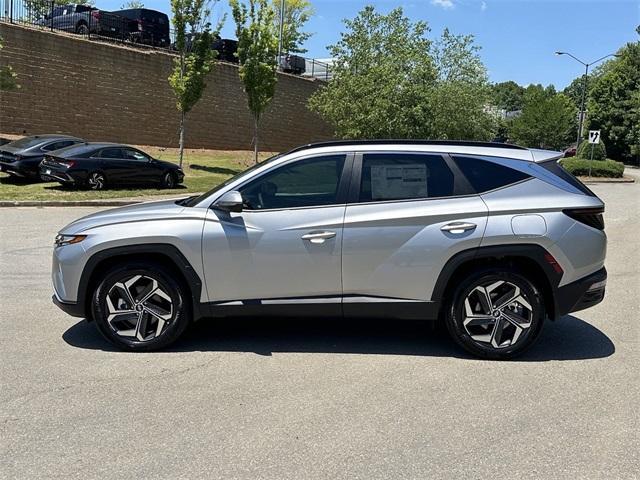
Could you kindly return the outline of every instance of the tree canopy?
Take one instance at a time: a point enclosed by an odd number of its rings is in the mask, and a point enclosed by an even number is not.
[[[640,158],[640,42],[627,44],[618,52],[619,56],[603,64],[591,80],[592,85],[589,91],[588,111],[587,122],[590,129],[602,129],[602,137],[606,144],[608,153],[611,158],[618,160],[629,161]]]
[[[562,93],[557,93],[552,85],[546,88],[541,85],[532,85],[526,88],[524,95],[524,102],[521,115],[512,120],[509,130],[509,140],[518,144],[529,147],[544,148],[560,150],[569,145],[576,133],[576,109],[571,99]]]
[[[508,81],[504,82],[498,83],[492,85],[492,104],[498,108],[503,109],[507,112],[521,110],[524,104],[524,98],[525,88],[513,81]]]
[[[236,32],[238,39],[239,74],[247,97],[248,106],[254,118],[254,155],[256,163],[258,159],[258,144],[259,122],[262,115],[272,100],[275,92],[277,78],[276,74],[277,38],[274,19],[275,14],[270,4],[265,0],[249,0],[249,6],[239,0],[229,0],[236,25]]]
[[[284,17],[282,41],[282,49],[283,53],[306,53],[307,50],[302,46],[313,34],[303,31],[305,25],[315,12],[310,0],[284,0],[284,4],[285,10]],[[275,24],[276,32],[280,31],[280,20],[281,0],[272,0],[272,8],[275,13]]]
[[[424,21],[413,22],[403,14],[402,8],[396,8],[385,15],[377,12],[373,6],[366,6],[355,18],[344,21],[346,28],[337,43],[328,47],[334,60],[331,81],[312,96],[309,105],[332,125],[337,136],[344,138],[450,138],[489,139],[492,135],[493,122],[485,107],[489,92],[486,70],[479,58],[472,36],[456,36],[446,30],[435,42],[426,37],[430,30]]]

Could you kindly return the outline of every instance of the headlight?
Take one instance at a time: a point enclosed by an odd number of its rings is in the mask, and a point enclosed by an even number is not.
[[[58,234],[55,238],[54,243],[55,247],[60,247],[66,245],[78,243],[85,239],[87,235],[66,235]]]

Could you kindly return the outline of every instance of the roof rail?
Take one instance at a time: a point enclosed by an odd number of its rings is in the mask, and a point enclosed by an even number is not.
[[[494,142],[450,140],[419,140],[397,139],[377,139],[375,140],[347,140],[327,141],[311,143],[294,148],[286,153],[292,153],[313,148],[340,146],[361,145],[375,145],[388,144],[411,145],[440,145],[484,147],[495,148],[525,150],[529,149],[516,145]]]

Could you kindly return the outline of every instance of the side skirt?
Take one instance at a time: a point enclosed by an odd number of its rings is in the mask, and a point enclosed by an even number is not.
[[[218,302],[212,302],[205,304],[212,317],[294,317],[309,318],[336,317],[359,318],[378,318],[408,320],[436,320],[439,310],[439,303],[375,297],[347,296],[343,298],[337,297],[326,297],[287,299],[245,300]]]

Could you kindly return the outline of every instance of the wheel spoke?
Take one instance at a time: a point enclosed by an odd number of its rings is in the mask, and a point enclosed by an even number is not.
[[[517,299],[520,295],[520,289],[516,286],[514,286],[514,289],[507,292],[497,299],[493,304],[495,309],[501,309],[505,307],[509,304]]]
[[[495,318],[490,315],[481,315],[477,314],[475,315],[467,316],[464,321],[464,327],[487,327],[491,325],[495,322]]]
[[[505,309],[502,313],[503,318],[517,328],[525,329],[530,327],[531,321],[521,316],[515,312],[508,309]]]
[[[135,335],[137,339],[141,341],[145,340],[145,336],[147,327],[147,318],[144,312],[141,312],[138,317],[135,331]]]
[[[495,323],[491,335],[491,344],[497,348],[501,345],[502,341],[502,334],[504,325],[504,321],[502,318],[498,318]]]

